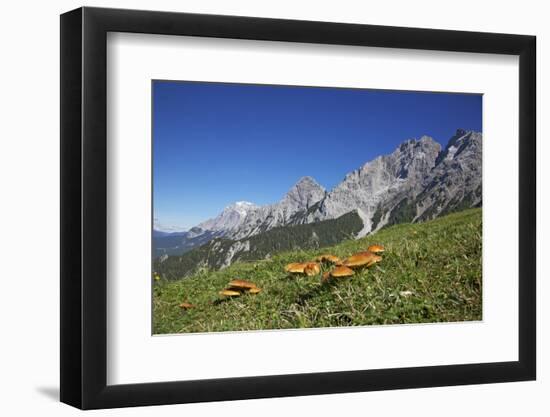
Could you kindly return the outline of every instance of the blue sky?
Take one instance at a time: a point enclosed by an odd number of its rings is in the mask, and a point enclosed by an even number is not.
[[[246,200],[261,205],[277,202],[300,177],[310,175],[328,190],[334,187],[349,172],[380,155],[390,153],[404,140],[429,135],[444,146],[458,128],[482,131],[482,96],[478,95],[305,87],[187,82],[153,81],[153,190],[155,223],[159,229],[180,230],[191,227],[218,214],[224,207],[236,201]]]

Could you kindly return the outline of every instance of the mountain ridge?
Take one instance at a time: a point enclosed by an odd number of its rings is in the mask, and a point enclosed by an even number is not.
[[[300,178],[278,202],[263,206],[247,202],[237,202],[227,207],[216,217],[208,220],[191,229],[192,233],[183,237],[195,239],[196,245],[188,245],[190,250],[213,239],[220,238],[235,242],[267,232],[275,228],[315,223],[338,218],[355,210],[364,226],[356,233],[356,238],[365,236],[386,226],[402,222],[414,222],[432,219],[440,215],[464,208],[481,206],[481,167],[482,133],[458,129],[444,148],[430,136],[403,141],[392,153],[376,157],[350,172],[330,191],[325,190],[314,178],[307,176]],[[237,251],[251,250],[242,246]]]

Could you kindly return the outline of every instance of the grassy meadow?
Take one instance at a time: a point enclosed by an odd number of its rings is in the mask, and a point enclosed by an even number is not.
[[[467,321],[482,320],[482,209],[470,209],[423,223],[394,225],[359,240],[348,240],[334,246],[321,249],[280,253],[269,259],[236,263],[220,271],[203,270],[181,280],[171,281],[161,279],[153,282],[153,334],[305,328]],[[321,283],[321,274],[312,277],[288,275],[283,269],[288,263],[312,260],[315,256],[328,253],[344,258],[367,248],[370,244],[381,244],[386,249],[381,262],[367,269],[359,270],[350,278]],[[263,291],[256,295],[244,294],[239,297],[225,299],[218,294],[233,279],[241,279],[254,282]],[[196,306],[187,310],[178,307],[184,301]],[[331,265],[322,265],[321,273],[331,269]]]

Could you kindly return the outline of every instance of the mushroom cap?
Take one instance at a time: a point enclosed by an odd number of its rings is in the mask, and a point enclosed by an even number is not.
[[[385,250],[385,248],[381,245],[373,244],[375,245],[370,245],[367,249],[367,251],[377,254],[379,253],[383,253]]]
[[[369,252],[360,252],[362,253],[357,253],[347,258],[343,261],[343,265],[344,265],[351,268],[357,267],[361,267],[366,265],[370,262],[371,258],[371,255],[375,255],[373,253]]]
[[[308,263],[290,263],[285,267],[285,271],[291,273],[304,273],[304,270]]]
[[[381,256],[375,255],[372,259],[367,266],[369,266],[374,265],[374,264],[379,262],[382,261],[383,258]]]
[[[228,287],[233,290],[238,289],[247,289],[256,288],[256,284],[253,283],[248,281],[238,279],[234,279],[229,282]]]
[[[351,268],[356,268],[364,266],[369,266],[383,259],[381,257],[369,251],[363,251],[365,252],[360,252],[353,255],[349,257],[344,260],[343,264]]]
[[[350,276],[354,275],[354,271],[350,268],[342,265],[343,266],[338,266],[333,269],[330,273],[330,276],[336,278],[350,277]]]
[[[327,262],[332,263],[338,265],[342,263],[341,259],[338,257],[334,255],[330,254],[322,254],[324,255],[317,256],[314,260],[318,262]]]
[[[255,288],[250,288],[247,292],[250,294],[257,294],[261,292],[262,290],[260,288],[254,287]]]
[[[183,302],[178,306],[182,309],[190,309],[196,307],[192,304],[187,302]]]
[[[222,296],[231,297],[239,296],[242,294],[238,291],[236,291],[228,289],[221,290],[219,294]]]
[[[319,264],[318,264],[314,262],[311,262],[307,263],[304,269],[304,273],[308,276],[312,276],[317,275],[320,273],[320,269]]]
[[[370,257],[369,258],[369,262],[367,263],[367,267],[379,262],[383,259],[382,257],[369,251],[366,251],[362,252],[357,253],[363,255]]]

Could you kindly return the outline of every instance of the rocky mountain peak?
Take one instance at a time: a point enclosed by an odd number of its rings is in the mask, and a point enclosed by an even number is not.
[[[311,177],[309,176],[305,176],[300,179],[288,192],[281,203],[289,203],[302,209],[306,209],[320,200],[324,197],[326,190]]]
[[[463,142],[471,140],[471,139],[474,134],[475,137],[476,132],[464,130],[465,129],[457,129],[456,133],[449,139],[448,143],[446,148],[449,148],[451,146],[458,146]]]
[[[299,187],[297,188],[306,187],[318,187],[322,188],[322,186],[316,182],[316,181],[313,177],[309,176],[305,176],[301,178],[295,183],[294,187]]]
[[[441,145],[429,136],[423,136],[419,139],[411,139],[404,142],[392,153],[381,157],[381,163],[383,168],[389,171],[390,176],[403,180],[415,180],[425,175],[435,164],[435,162],[441,150]]]
[[[468,131],[464,129],[460,128],[459,128],[456,130],[455,137],[458,137],[466,135],[467,133],[471,133],[473,131]]]
[[[427,151],[431,152],[435,150],[439,151],[441,149],[441,145],[432,138],[428,136],[423,136],[419,139],[414,138],[405,141],[400,145],[396,149],[391,155],[397,156],[400,154],[411,156]]]
[[[417,186],[433,167],[441,149],[440,145],[430,137],[424,136],[420,139],[411,139],[403,142],[390,154],[378,157],[347,175],[341,183],[326,195],[315,212],[308,214],[308,222],[337,218],[353,209],[357,210],[364,223],[365,227],[358,235],[362,236],[372,230],[372,218],[381,202],[394,198]]]
[[[197,227],[203,230],[216,231],[226,231],[234,229],[241,225],[248,213],[260,207],[250,202],[242,201],[238,201],[224,208],[224,209],[219,215],[200,224]]]
[[[478,132],[461,129],[457,129],[455,135],[450,138],[448,143],[444,150],[440,154],[436,162],[438,164],[443,161],[453,160],[464,152],[470,149],[470,153],[472,152],[481,154],[481,146],[482,134]],[[463,157],[467,155],[464,153]]]
[[[395,150],[393,154],[401,153],[410,154],[417,152],[424,149],[431,149],[440,148],[440,144],[433,139],[432,137],[424,135],[419,139],[414,138],[406,140],[399,145]]]

